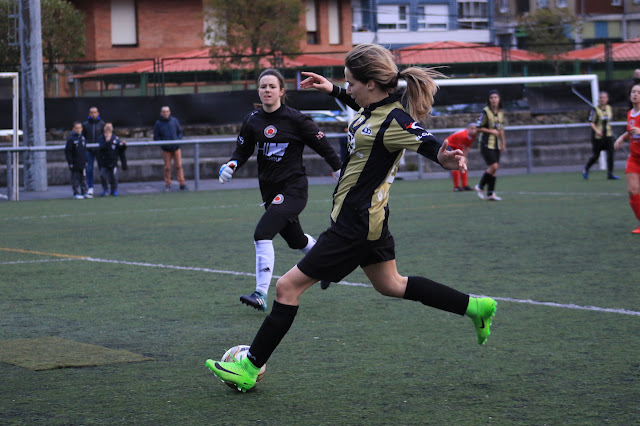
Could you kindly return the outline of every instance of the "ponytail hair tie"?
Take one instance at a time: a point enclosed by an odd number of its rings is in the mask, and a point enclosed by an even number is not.
[[[397,78],[399,79],[403,76],[401,76],[401,73],[400,70],[397,74]]]

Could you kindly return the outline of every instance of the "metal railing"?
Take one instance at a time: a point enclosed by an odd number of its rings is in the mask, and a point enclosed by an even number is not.
[[[194,184],[195,190],[199,190],[200,174],[200,145],[205,144],[230,143],[236,141],[237,136],[220,136],[216,137],[199,138],[167,141],[127,141],[127,147],[150,146],[159,146],[168,144],[187,145],[194,145]],[[538,130],[585,128],[590,126],[586,123],[576,123],[575,124],[533,125],[506,126],[504,131],[526,131],[526,173],[531,174],[533,167],[533,131]],[[6,147],[0,147],[0,151],[16,155],[7,155],[7,175],[18,176],[17,172],[19,165],[15,159],[18,153],[42,151],[59,151],[65,149],[65,145],[52,145],[48,146]],[[459,128],[441,128],[428,130],[442,140],[451,134],[461,129]],[[424,159],[421,155],[417,155],[417,179],[423,179],[425,174]],[[324,135],[329,139],[345,138],[345,133],[328,133]],[[8,198],[13,201],[18,201],[19,195],[17,191],[10,191]],[[613,127],[626,126],[626,122],[611,122]],[[601,170],[605,168],[604,159],[601,155],[600,164]],[[97,148],[98,144],[87,144],[88,148]]]

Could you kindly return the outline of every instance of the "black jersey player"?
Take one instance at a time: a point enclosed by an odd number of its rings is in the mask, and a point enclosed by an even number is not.
[[[308,183],[302,159],[305,146],[309,146],[325,159],[337,177],[341,166],[340,159],[314,121],[307,115],[282,103],[285,91],[283,76],[277,70],[267,69],[261,73],[258,82],[258,91],[262,106],[248,115],[244,121],[237,139],[236,148],[229,161],[220,168],[219,177],[221,183],[228,182],[236,170],[244,165],[257,149],[258,179],[265,212],[255,228],[254,241],[256,256],[256,287],[254,292],[240,296],[241,302],[263,311],[267,309],[267,295],[273,273],[275,257],[272,239],[279,233],[291,248],[299,249],[306,254],[317,241],[303,231],[298,217],[307,204]]]

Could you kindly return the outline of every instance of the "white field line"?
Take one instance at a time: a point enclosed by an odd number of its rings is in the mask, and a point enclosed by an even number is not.
[[[188,267],[172,265],[146,263],[142,262],[136,262],[101,259],[88,257],[76,259],[95,262],[121,264],[128,265],[161,268],[222,274],[246,276],[256,276],[252,273],[224,270],[196,267]],[[518,299],[502,297],[497,297],[491,296],[496,300],[509,302],[548,306],[569,309],[573,309],[613,313],[636,316],[640,316],[640,312],[623,309],[604,308],[595,306],[583,306],[572,304],[563,304],[552,302],[544,302],[534,301],[530,299]],[[341,281],[333,284],[360,287],[372,287],[372,284],[360,283],[354,283],[345,281]],[[280,276],[274,275],[274,278],[280,278]]]
[[[0,265],[24,264],[34,263],[55,262],[56,262],[76,260],[78,259],[69,258],[65,258],[63,259],[43,259],[39,260],[21,261],[16,261],[0,262]]]

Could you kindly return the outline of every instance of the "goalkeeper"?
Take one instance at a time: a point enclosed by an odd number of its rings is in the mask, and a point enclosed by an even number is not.
[[[229,161],[220,167],[219,178],[221,183],[229,182],[236,170],[244,165],[257,147],[258,179],[265,212],[255,228],[254,241],[256,256],[256,287],[253,293],[240,296],[241,302],[262,311],[267,310],[267,296],[273,273],[275,257],[272,239],[279,233],[292,249],[298,249],[306,254],[317,240],[303,232],[299,219],[300,214],[306,206],[308,194],[308,183],[302,159],[305,144],[324,158],[334,172],[334,178],[339,175],[341,164],[339,157],[317,125],[309,116],[284,104],[285,89],[283,76],[272,68],[262,72],[258,80],[258,92],[262,105],[247,116],[242,125],[237,141],[236,148]]]

